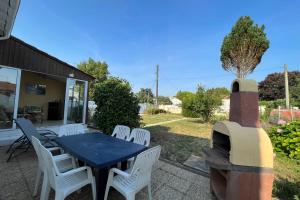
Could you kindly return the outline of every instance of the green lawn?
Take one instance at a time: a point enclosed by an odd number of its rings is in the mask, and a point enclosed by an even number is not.
[[[197,119],[187,119],[183,120],[146,128],[151,131],[151,146],[162,145],[162,150],[161,157],[176,162],[183,163],[192,154],[201,156],[202,148],[209,145],[212,125],[208,123],[204,123]],[[274,197],[282,199],[294,199],[294,195],[298,195],[300,198],[300,161],[291,160],[281,155],[277,155],[275,159],[274,168],[275,180],[273,190]],[[143,121],[146,125],[159,122],[182,118],[182,115],[162,114],[157,115],[142,115]]]

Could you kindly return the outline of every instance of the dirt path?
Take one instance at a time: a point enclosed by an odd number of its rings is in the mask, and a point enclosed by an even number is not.
[[[152,124],[149,124],[143,127],[150,127],[159,125],[164,124],[170,123],[178,121],[181,121],[186,119],[188,118],[180,118],[182,119],[178,119],[166,121]]]

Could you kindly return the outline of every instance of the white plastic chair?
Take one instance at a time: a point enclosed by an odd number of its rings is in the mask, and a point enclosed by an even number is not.
[[[40,200],[47,200],[49,196],[50,187],[55,190],[55,200],[62,200],[66,198],[70,194],[78,190],[88,184],[91,184],[92,188],[93,198],[94,200],[96,199],[96,195],[95,178],[93,177],[91,168],[87,166],[81,167],[67,171],[68,172],[61,173],[58,169],[58,167],[52,155],[49,150],[42,146],[40,146],[41,152],[42,157],[44,162],[46,176],[44,176],[43,184],[42,189],[41,196]]]
[[[60,126],[58,133],[59,138],[60,137],[63,136],[67,136],[80,134],[84,134],[85,132],[85,128],[83,124],[68,124]]]
[[[150,131],[149,131],[145,129],[138,128],[134,128],[131,133],[129,139],[128,137],[128,141],[132,141],[134,143],[146,146],[147,147],[149,147],[150,143]],[[134,158],[130,158],[129,160],[128,158],[129,166],[131,167],[134,161]]]
[[[32,136],[32,144],[35,150],[38,160],[38,167],[36,180],[34,189],[33,196],[36,196],[37,194],[40,181],[42,175],[46,176],[45,175],[45,168],[44,164],[40,151],[40,146],[42,146],[41,142],[36,138],[37,137]],[[60,154],[62,155],[53,156],[53,158],[57,165],[59,171],[61,172],[65,172],[76,167],[76,165],[73,157],[68,154]],[[54,147],[52,148],[48,148],[49,151],[53,151],[62,150],[58,147]]]
[[[129,139],[128,137],[128,141],[132,141],[134,143],[146,146],[147,147],[149,147],[150,143],[150,131],[146,130],[147,129],[138,128],[134,128],[131,133]]]
[[[158,159],[161,151],[161,146],[156,146],[141,153],[137,156],[135,161],[133,167],[126,171],[122,171],[116,168],[112,168],[109,173],[104,199],[107,200],[108,195],[110,187],[114,187],[117,190],[128,200],[134,200],[136,193],[140,191],[144,187],[148,186],[148,199],[151,200],[151,176],[152,168],[154,164]]]
[[[130,128],[126,126],[122,125],[117,125],[114,129],[114,130],[111,136],[114,137],[121,139],[126,140],[129,138],[130,132]]]

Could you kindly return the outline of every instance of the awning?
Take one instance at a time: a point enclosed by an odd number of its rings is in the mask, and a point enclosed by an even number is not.
[[[9,38],[11,33],[18,9],[19,8],[20,0],[0,0],[0,40],[3,40]]]

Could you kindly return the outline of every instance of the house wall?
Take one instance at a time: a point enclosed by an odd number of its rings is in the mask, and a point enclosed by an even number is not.
[[[33,73],[25,71],[22,71],[20,88],[19,103],[19,108],[23,108],[25,106],[35,106],[42,107],[44,115],[44,120],[46,120],[48,115],[48,102],[59,101],[62,103],[62,109],[61,113],[63,113],[63,108],[65,96],[65,91],[66,83],[62,81],[56,80],[41,74]],[[44,95],[28,94],[26,92],[26,85],[29,84],[41,84],[46,85],[46,94]]]

